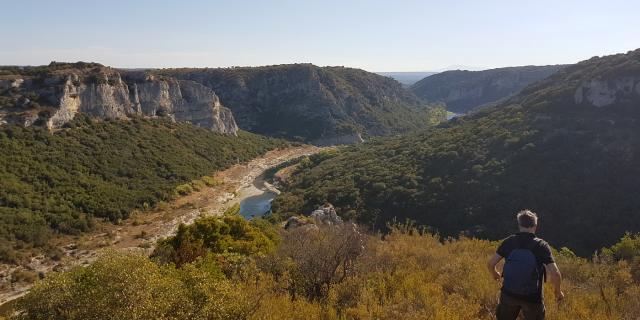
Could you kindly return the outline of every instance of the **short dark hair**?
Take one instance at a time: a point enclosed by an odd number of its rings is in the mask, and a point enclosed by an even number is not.
[[[529,210],[523,210],[517,213],[517,217],[518,225],[525,228],[529,228],[533,227],[537,225],[538,218],[537,214]]]

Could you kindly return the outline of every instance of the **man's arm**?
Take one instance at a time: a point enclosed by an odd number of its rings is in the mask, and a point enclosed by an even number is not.
[[[501,274],[497,271],[496,267],[499,262],[502,258],[503,257],[496,253],[488,262],[487,265],[489,271],[495,280],[500,280]]]
[[[556,263],[554,262],[555,263],[546,264],[545,266],[547,274],[550,278],[551,283],[554,287],[554,291],[556,299],[559,301],[563,299],[564,299],[564,295],[562,291],[561,292],[561,287],[562,277],[559,269]]]

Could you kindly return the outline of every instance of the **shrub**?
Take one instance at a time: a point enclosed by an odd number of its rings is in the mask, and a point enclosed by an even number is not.
[[[299,293],[311,300],[325,299],[333,286],[354,275],[356,260],[361,256],[364,250],[364,236],[357,229],[355,225],[349,224],[343,225],[314,228],[298,227],[286,232],[282,244],[274,254],[273,258],[269,259],[270,263],[262,263],[271,271],[273,276],[279,278],[285,270],[291,284],[288,289],[293,298]],[[273,265],[273,261],[278,263],[284,266]]]
[[[21,269],[17,269],[11,273],[11,282],[14,283],[32,283],[38,279],[38,274],[35,272],[28,270]]]
[[[290,288],[295,280],[288,273],[300,267],[290,259],[277,258],[270,260],[268,256],[260,262],[261,269],[272,277],[274,283],[264,282],[274,290],[262,297],[266,304],[261,304],[253,319],[261,319],[281,310],[295,310],[281,315],[277,319],[297,319],[306,314],[309,319],[494,319],[500,284],[492,279],[486,271],[485,262],[495,251],[498,243],[468,238],[446,239],[406,226],[392,228],[391,233],[383,238],[368,235],[363,255],[357,259],[351,276],[333,285],[325,298],[319,301],[295,294]],[[547,319],[633,319],[639,311],[640,284],[631,278],[629,265],[625,263],[592,262],[576,256],[566,249],[555,256],[564,275],[563,289],[568,297],[562,305],[558,305],[551,299],[547,299]],[[293,237],[285,236],[279,250],[307,241],[299,236]],[[327,248],[305,246],[307,256],[321,256]],[[551,285],[545,285],[545,296],[553,297]]]
[[[234,215],[238,215],[240,210],[240,205],[241,204],[237,203],[227,209],[225,211],[223,214],[225,216]]]
[[[190,225],[180,225],[175,236],[160,241],[152,256],[158,261],[165,263],[173,263],[180,266],[194,261],[208,252],[213,253],[238,253],[246,255],[257,254],[264,254],[274,249],[276,240],[272,234],[265,232],[261,229],[237,214],[227,214],[221,217],[211,216],[200,218]]]
[[[640,258],[640,234],[633,235],[629,233],[626,233],[619,242],[609,248],[605,248],[601,251],[606,255],[610,255],[614,258],[620,260],[625,260],[632,261],[637,258]]]
[[[187,195],[193,192],[195,190],[191,187],[193,186],[189,183],[185,184],[179,185],[175,188],[176,193],[180,195]]]
[[[54,273],[42,280],[18,303],[16,319],[289,319],[494,319],[500,285],[487,272],[485,262],[496,250],[497,242],[467,238],[446,239],[406,226],[392,228],[389,235],[355,234],[348,228],[325,228],[301,227],[285,233],[276,251],[271,254],[207,253],[178,269],[170,265],[157,265],[146,257],[128,253],[109,252],[87,267],[78,267],[63,273]],[[614,261],[599,258],[592,261],[578,257],[565,248],[555,255],[564,277],[563,288],[567,297],[561,305],[552,301],[552,286],[544,284],[548,320],[594,319],[635,319],[640,312],[640,283],[632,278],[632,266],[626,260]]]
[[[246,319],[253,305],[224,278],[201,269],[189,266],[180,270],[158,266],[145,257],[132,254],[109,252],[88,267],[77,267],[68,272],[54,274],[37,284],[18,304],[17,308],[19,312],[15,319],[83,319],[168,319],[213,319],[217,320]]]
[[[219,184],[219,182],[212,177],[210,176],[205,176],[200,179],[206,184],[204,185],[211,187],[215,186]]]
[[[199,191],[203,189],[207,186],[205,182],[201,180],[194,180],[191,184],[191,185],[194,191]]]
[[[17,319],[150,319],[163,318],[176,319],[180,316],[186,316],[190,307],[185,291],[178,279],[168,277],[166,271],[143,257],[130,254],[126,255],[110,253],[85,268],[79,266],[69,272],[53,274],[37,284],[19,303],[17,308],[22,312]]]

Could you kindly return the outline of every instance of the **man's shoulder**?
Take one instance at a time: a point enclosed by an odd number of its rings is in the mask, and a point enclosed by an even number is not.
[[[550,249],[550,247],[549,243],[545,241],[545,240],[541,238],[536,237],[533,239],[538,245],[538,246],[546,249]]]
[[[513,234],[505,238],[500,241],[500,244],[497,250],[497,253],[501,256],[505,258],[509,255],[514,246],[514,240],[516,236],[517,235]]]
[[[538,259],[540,261],[544,264],[554,263],[554,260],[550,246],[545,240],[538,238],[533,239],[539,243],[534,251],[534,253]]]

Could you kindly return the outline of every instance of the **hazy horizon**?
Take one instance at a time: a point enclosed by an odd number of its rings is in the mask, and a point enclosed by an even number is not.
[[[539,1],[535,3],[517,3],[508,1],[441,3],[414,0],[391,4],[385,1],[295,1],[287,0],[270,2],[230,1],[209,2],[202,0],[183,1],[179,3],[164,1],[112,1],[108,3],[89,3],[73,0],[63,6],[52,2],[28,0],[3,5],[8,15],[0,23],[4,30],[11,30],[5,36],[4,48],[0,53],[0,65],[44,65],[52,61],[91,61],[121,68],[209,67],[253,66],[298,63],[353,67],[375,72],[434,72],[453,69],[479,70],[510,66],[562,64],[573,63],[592,57],[625,52],[640,47],[635,41],[634,31],[640,27],[640,20],[635,17],[640,4],[614,0],[603,7],[594,1]]]

